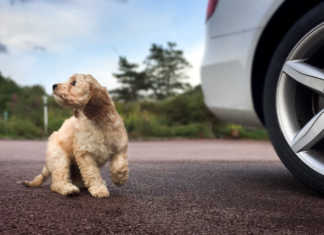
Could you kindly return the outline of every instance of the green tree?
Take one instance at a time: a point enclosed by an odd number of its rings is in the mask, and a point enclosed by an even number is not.
[[[121,85],[121,87],[111,91],[112,95],[116,95],[117,99],[125,101],[134,101],[138,100],[143,97],[143,93],[149,89],[150,85],[147,74],[145,70],[139,71],[139,65],[135,63],[130,63],[126,57],[119,57],[119,73],[112,74],[118,81]]]
[[[9,78],[4,77],[0,72],[0,112],[2,115],[2,112],[8,108],[7,106],[11,99],[12,95],[17,94],[21,92],[21,88],[12,80]]]
[[[188,77],[184,72],[191,66],[188,61],[184,58],[183,51],[176,48],[176,43],[172,42],[168,42],[166,48],[161,45],[153,44],[150,49],[150,53],[145,62],[146,66],[146,72],[150,78],[151,84],[151,89],[155,98],[158,99],[163,99],[167,97],[173,96],[181,92],[186,90],[191,87],[189,83],[184,82]]]

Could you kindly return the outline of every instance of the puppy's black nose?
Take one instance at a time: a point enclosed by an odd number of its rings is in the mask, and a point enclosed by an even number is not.
[[[53,90],[55,90],[57,88],[57,84],[54,84],[53,86]]]

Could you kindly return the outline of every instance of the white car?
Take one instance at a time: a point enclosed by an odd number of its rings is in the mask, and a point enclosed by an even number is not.
[[[201,70],[202,86],[206,104],[213,113],[220,119],[227,121],[256,126],[263,125],[267,128],[270,138],[280,158],[285,165],[298,179],[318,192],[324,194],[324,72],[324,19],[324,0],[306,0],[302,1],[284,0],[209,0],[208,5],[206,25],[206,47]]]

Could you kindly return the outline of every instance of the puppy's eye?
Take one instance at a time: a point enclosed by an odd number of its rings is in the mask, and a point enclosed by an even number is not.
[[[75,80],[71,82],[71,85],[74,86],[76,85],[76,80]]]

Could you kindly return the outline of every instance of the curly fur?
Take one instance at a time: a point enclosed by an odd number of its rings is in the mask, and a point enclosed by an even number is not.
[[[46,162],[41,174],[37,176],[31,181],[24,181],[25,186],[35,187],[39,186],[51,175],[52,180],[51,185],[51,190],[63,195],[68,195],[78,193],[80,187],[85,186],[93,197],[109,197],[109,192],[105,183],[100,174],[100,168],[108,161],[110,161],[109,168],[112,181],[118,186],[122,185],[128,180],[128,160],[127,156],[128,138],[123,121],[116,110],[113,102],[109,96],[107,90],[100,85],[91,75],[75,74],[66,83],[56,84],[54,91],[55,100],[61,105],[67,106],[74,109],[74,116],[66,120],[58,131],[53,133],[49,138],[46,156]]]

